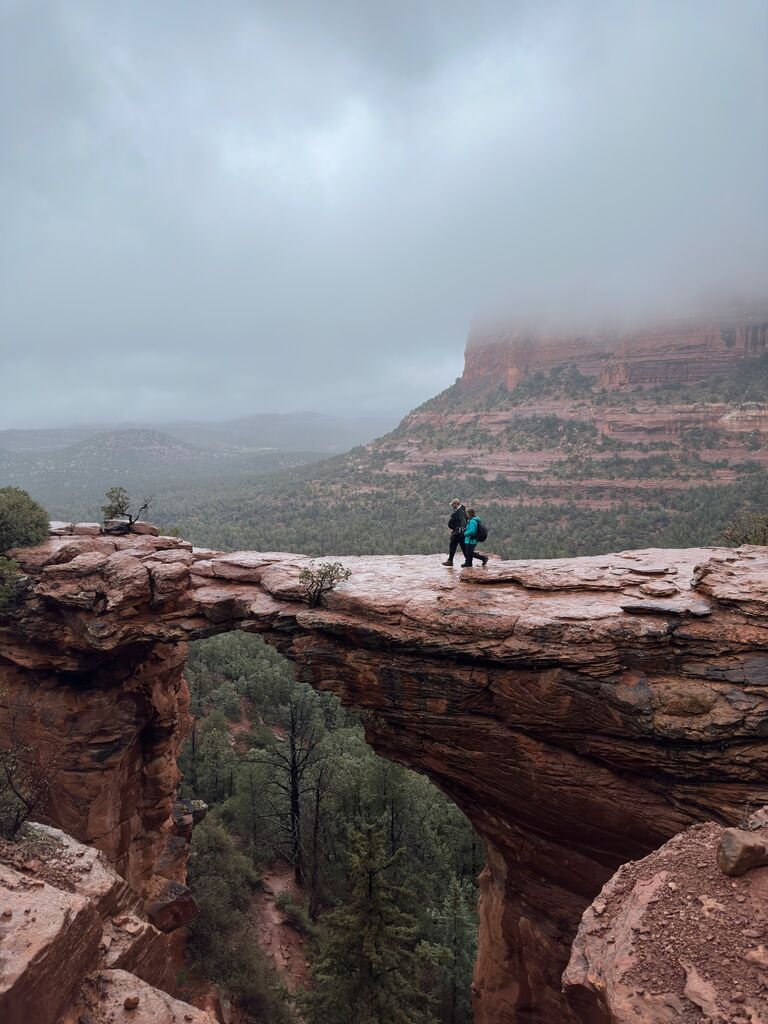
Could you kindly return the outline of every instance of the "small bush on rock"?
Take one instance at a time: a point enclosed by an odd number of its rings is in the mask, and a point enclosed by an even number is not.
[[[324,594],[334,588],[337,583],[347,581],[352,573],[339,562],[325,562],[316,567],[313,561],[310,566],[302,570],[299,576],[299,581],[305,592],[310,607],[316,607],[320,605]]]
[[[45,540],[49,534],[49,514],[25,491],[16,487],[0,487],[0,554],[11,548],[33,546]]]
[[[142,516],[146,514],[153,502],[153,496],[145,497],[135,514],[131,514],[131,498],[125,487],[117,486],[108,489],[105,495],[105,504],[101,507],[104,523],[111,519],[126,519],[128,527],[140,520]]]

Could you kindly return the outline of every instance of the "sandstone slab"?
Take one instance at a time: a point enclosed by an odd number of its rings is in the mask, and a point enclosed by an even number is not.
[[[204,1011],[174,998],[168,994],[151,986],[122,970],[102,970],[87,979],[84,984],[78,1009],[64,1024],[74,1024],[78,1020],[86,1019],[93,1024],[114,1024],[119,1021],[134,1024],[217,1024],[216,1018]]]

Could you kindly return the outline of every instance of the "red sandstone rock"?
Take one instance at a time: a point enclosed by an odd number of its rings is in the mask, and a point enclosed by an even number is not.
[[[723,873],[732,877],[737,877],[754,868],[768,865],[768,841],[765,836],[740,829],[730,828],[723,831],[718,848],[717,855],[718,865]]]
[[[171,932],[191,921],[197,913],[197,907],[190,889],[181,883],[163,878],[158,878],[150,887],[145,909],[149,921],[160,931],[166,933]]]
[[[129,976],[136,985],[139,977],[151,984],[171,984],[166,953],[166,939],[141,915],[139,898],[117,874],[98,850],[83,846],[59,830],[37,824],[32,827],[37,858],[17,863],[24,849],[6,843],[0,850],[0,904],[10,912],[0,920],[0,1018],[4,1024],[56,1023],[76,1002],[83,977],[101,967],[119,967],[135,972]]]
[[[100,536],[102,533],[102,528],[99,523],[91,522],[72,523],[71,533],[77,536]]]
[[[572,560],[496,563],[485,571],[448,572],[439,557],[343,558],[353,576],[312,610],[300,598],[299,573],[309,560],[292,555],[200,552],[173,538],[145,537],[57,538],[21,556],[33,580],[19,615],[0,624],[0,691],[9,705],[26,707],[23,739],[46,751],[61,748],[62,766],[50,819],[103,851],[143,897],[158,875],[183,883],[183,855],[174,849],[171,808],[178,781],[175,756],[186,725],[185,641],[235,627],[262,633],[294,661],[299,677],[363,710],[367,737],[379,752],[428,774],[467,814],[486,842],[489,864],[482,878],[480,948],[475,980],[476,1023],[575,1021],[561,994],[560,977],[583,909],[622,862],[648,853],[687,825],[707,817],[736,823],[746,801],[768,802],[765,780],[768,648],[768,550],[758,548],[631,552]],[[180,566],[191,575],[180,572],[159,605],[149,582],[159,566]],[[120,547],[120,554],[88,546],[104,542]],[[651,583],[664,584],[669,596],[655,597]]]
[[[158,536],[160,532],[159,528],[156,526],[147,522],[137,521],[132,524],[130,528],[130,532],[137,535],[145,535]]]
[[[101,936],[101,921],[92,903],[82,896],[45,885],[31,889],[26,887],[23,875],[0,864],[0,896],[4,910],[0,925],[2,968],[0,975],[0,1019],[6,1024],[27,1024],[31,1021],[56,1021],[71,1003],[89,966],[98,961],[98,948]],[[35,913],[24,914],[31,907]]]
[[[643,860],[622,866],[583,915],[563,982],[569,1004],[583,1024],[661,1024],[708,1019],[713,1024],[768,1021],[768,991],[757,967],[768,967],[768,958],[759,940],[768,937],[768,868],[759,868],[734,883],[717,868],[717,849],[724,830],[713,823],[697,826],[677,836]],[[766,829],[753,837],[768,841]]]
[[[69,522],[59,521],[50,521],[49,525],[51,536],[56,536],[69,535],[73,533],[73,524]]]
[[[61,1024],[73,1024],[77,1021],[85,1019],[94,1024],[113,1024],[117,1021],[130,1021],[134,1024],[169,1024],[183,1021],[195,1024],[216,1024],[216,1018],[204,1011],[200,1010],[140,981],[136,977],[121,970],[101,970],[85,981],[78,1008]]]

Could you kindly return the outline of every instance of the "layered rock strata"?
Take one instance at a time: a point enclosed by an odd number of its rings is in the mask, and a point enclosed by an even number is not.
[[[464,372],[454,385],[408,415],[395,431],[346,457],[339,501],[356,489],[388,495],[393,488],[417,503],[424,477],[446,480],[446,493],[452,493],[463,476],[482,473],[484,506],[500,521],[509,505],[564,505],[563,528],[584,532],[580,510],[615,508],[618,524],[649,506],[669,516],[681,491],[705,486],[729,487],[742,480],[750,491],[768,468],[768,389],[759,385],[768,370],[768,307],[747,313],[670,323],[631,332],[547,335],[502,327],[472,330],[466,347]],[[475,492],[471,476],[464,484]]]
[[[65,1018],[73,1024],[84,1019],[95,1021],[115,1018],[87,1016],[80,1012],[89,1002],[94,986],[103,991],[103,979],[119,977],[129,992],[143,992],[145,1005],[169,999],[162,991],[173,984],[164,935],[147,920],[137,895],[108,863],[103,853],[77,842],[59,830],[35,824],[18,849],[8,844],[0,848],[0,1019],[7,1024],[57,1024]],[[178,1019],[211,1022],[211,1018],[180,1002]],[[105,1011],[108,1005],[102,999],[99,1010]],[[140,1020],[160,1020],[139,1015]]]
[[[504,329],[475,329],[468,340],[463,381],[469,387],[500,383],[510,390],[531,373],[574,364],[584,376],[594,377],[605,387],[696,382],[723,371],[738,360],[763,354],[768,350],[768,310],[762,309],[676,321],[628,331],[604,331],[563,334],[550,334]]]
[[[708,818],[725,825],[739,822],[746,802],[767,802],[768,550],[756,548],[640,551],[561,561],[492,562],[486,570],[446,571],[437,557],[341,559],[353,574],[314,610],[305,604],[298,575],[308,561],[299,555],[201,551],[173,537],[62,537],[15,555],[31,579],[22,607],[0,630],[0,687],[4,703],[35,745],[59,749],[65,763],[51,815],[69,831],[104,850],[139,892],[146,895],[172,829],[171,804],[178,777],[174,759],[186,713],[183,668],[186,641],[234,628],[260,633],[294,661],[297,676],[360,710],[369,741],[379,752],[429,775],[464,811],[487,843],[488,865],[482,876],[480,948],[474,984],[475,1018],[478,1023],[578,1021],[562,994],[560,980],[582,912],[621,863],[647,854],[688,825]]]

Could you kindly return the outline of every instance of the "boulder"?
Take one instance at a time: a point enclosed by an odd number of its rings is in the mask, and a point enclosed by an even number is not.
[[[56,536],[71,535],[73,532],[73,526],[75,525],[70,522],[58,521],[49,521],[49,532],[51,536]]]
[[[142,521],[136,521],[130,525],[130,533],[138,535],[158,536],[160,532],[159,528],[155,525]]]
[[[726,876],[737,877],[752,869],[768,865],[768,840],[764,834],[757,833],[735,828],[728,828],[723,831],[717,850],[717,862],[720,869]]]
[[[106,534],[117,535],[122,535],[130,533],[130,523],[125,519],[106,519],[103,525],[103,529]]]
[[[188,923],[197,913],[197,907],[191,890],[181,883],[157,877],[150,888],[150,892],[145,904],[145,911],[150,922],[160,931],[166,933],[171,932]]]

